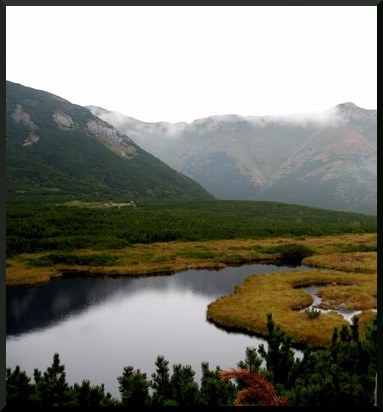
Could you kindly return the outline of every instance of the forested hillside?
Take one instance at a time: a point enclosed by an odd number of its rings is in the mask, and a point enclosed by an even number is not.
[[[55,95],[7,81],[6,86],[6,182],[7,200],[23,201],[44,199],[48,201],[74,198],[91,199],[106,199],[124,196],[143,196],[159,198],[183,197],[194,198],[211,198],[212,196],[191,179],[172,169],[164,163],[143,150],[127,136],[120,133],[107,123],[92,115],[87,109],[69,102]]]

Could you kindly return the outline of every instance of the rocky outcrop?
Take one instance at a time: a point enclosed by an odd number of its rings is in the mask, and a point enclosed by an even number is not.
[[[135,147],[131,144],[131,140],[126,136],[120,134],[117,130],[106,123],[100,121],[96,121],[92,119],[87,122],[87,127],[88,131],[95,135],[100,139],[106,144],[113,149],[119,154],[124,157],[131,158],[135,155],[136,151]]]
[[[17,122],[15,123],[22,123],[25,127],[29,129],[29,133],[24,141],[23,146],[30,146],[34,144],[39,140],[39,136],[35,133],[38,128],[37,126],[31,119],[30,114],[26,112],[20,104],[17,104],[15,109],[12,114],[12,118]]]
[[[58,126],[69,129],[73,129],[75,126],[75,124],[70,116],[63,112],[59,110],[55,110],[55,111],[52,116],[52,119],[56,122]]]

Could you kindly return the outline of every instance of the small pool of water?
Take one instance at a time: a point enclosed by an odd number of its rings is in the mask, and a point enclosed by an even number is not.
[[[313,303],[308,307],[300,311],[303,312],[306,310],[314,309],[323,313],[335,312],[340,314],[348,323],[352,324],[352,318],[362,313],[362,311],[360,310],[342,308],[336,309],[325,309],[321,307],[322,300],[318,294],[318,286],[314,285],[309,286],[301,288],[301,290],[313,297]],[[372,309],[372,310],[376,312],[376,309]]]

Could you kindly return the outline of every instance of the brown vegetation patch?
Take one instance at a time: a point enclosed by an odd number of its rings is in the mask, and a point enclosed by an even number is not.
[[[371,273],[376,271],[377,261],[377,252],[350,252],[348,253],[333,253],[316,255],[308,257],[304,259],[304,264],[307,265],[338,270],[358,272],[364,272]]]
[[[322,308],[339,308],[359,310],[375,309],[377,304],[376,299],[376,293],[377,287],[376,282],[372,282],[368,277],[366,278],[360,277],[359,284],[327,286],[318,290],[318,294],[322,299]]]
[[[332,286],[333,296],[340,298],[346,286],[340,286],[347,284],[350,289],[348,299],[351,304],[353,296],[350,290],[355,289],[356,296],[363,294],[369,295],[372,300],[376,290],[376,276],[342,272],[338,271],[313,270],[308,272],[303,271],[289,272],[288,274],[280,273],[261,275],[254,275],[246,279],[244,283],[236,287],[233,294],[219,298],[208,306],[208,318],[216,324],[229,328],[239,328],[254,333],[266,334],[266,328],[264,320],[267,313],[272,313],[275,323],[281,325],[285,331],[291,335],[295,343],[309,342],[316,346],[326,346],[331,338],[334,327],[340,328],[343,324],[348,324],[341,315],[335,312],[323,313],[315,319],[310,319],[307,314],[297,310],[311,305],[313,301],[311,297],[299,288],[303,286],[338,283],[338,289]],[[365,308],[370,306],[364,302]]]

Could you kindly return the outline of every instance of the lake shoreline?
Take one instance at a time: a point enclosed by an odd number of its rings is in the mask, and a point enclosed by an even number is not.
[[[265,313],[272,313],[276,321],[292,336],[295,343],[308,342],[316,346],[327,346],[334,327],[340,328],[344,323],[344,319],[336,313],[321,314],[317,319],[309,319],[307,313],[298,312],[311,305],[314,298],[302,292],[298,293],[299,287],[317,284],[337,285],[321,288],[323,306],[329,309],[335,309],[340,304],[363,311],[362,318],[369,317],[368,310],[376,307],[376,283],[377,269],[376,234],[345,234],[335,236],[313,237],[301,239],[285,238],[254,240],[228,240],[201,242],[166,242],[150,244],[138,244],[128,248],[116,250],[79,250],[74,252],[37,253],[17,256],[7,261],[7,290],[27,288],[62,279],[91,278],[141,278],[168,276],[187,270],[216,270],[249,264],[286,264],[284,258],[290,257],[297,267],[302,264],[309,269],[300,271],[300,275],[282,276],[274,272],[262,276],[262,286],[258,284],[261,280],[255,280],[254,286],[249,286],[253,277],[250,273],[243,284],[237,286],[232,294],[221,297],[207,306],[207,319],[228,330],[241,329],[242,333],[254,333],[265,334]],[[103,266],[72,264],[51,264],[60,260],[72,262],[91,262],[102,259],[107,263]],[[312,337],[309,331],[315,327]]]
[[[82,274],[87,272],[95,276],[118,276],[135,277],[164,275],[190,269],[219,269],[224,267],[254,263],[267,263],[271,264],[281,261],[283,250],[289,247],[297,249],[304,248],[312,251],[311,255],[301,257],[299,262],[311,267],[322,267],[349,271],[374,270],[373,263],[364,260],[367,252],[363,252],[363,247],[369,249],[376,247],[376,234],[345,234],[333,236],[309,237],[303,239],[290,237],[261,239],[242,239],[190,242],[180,242],[176,241],[147,244],[139,244],[123,249],[79,250],[69,252],[59,251],[54,252],[55,258],[74,258],[89,261],[94,257],[105,257],[117,263],[104,265],[80,264],[56,264],[42,261],[54,253],[49,251],[18,255],[7,259],[6,272],[6,289],[11,289],[38,285],[58,278],[62,278],[64,273]],[[356,256],[355,263],[349,257]],[[358,245],[362,252],[358,252]]]

